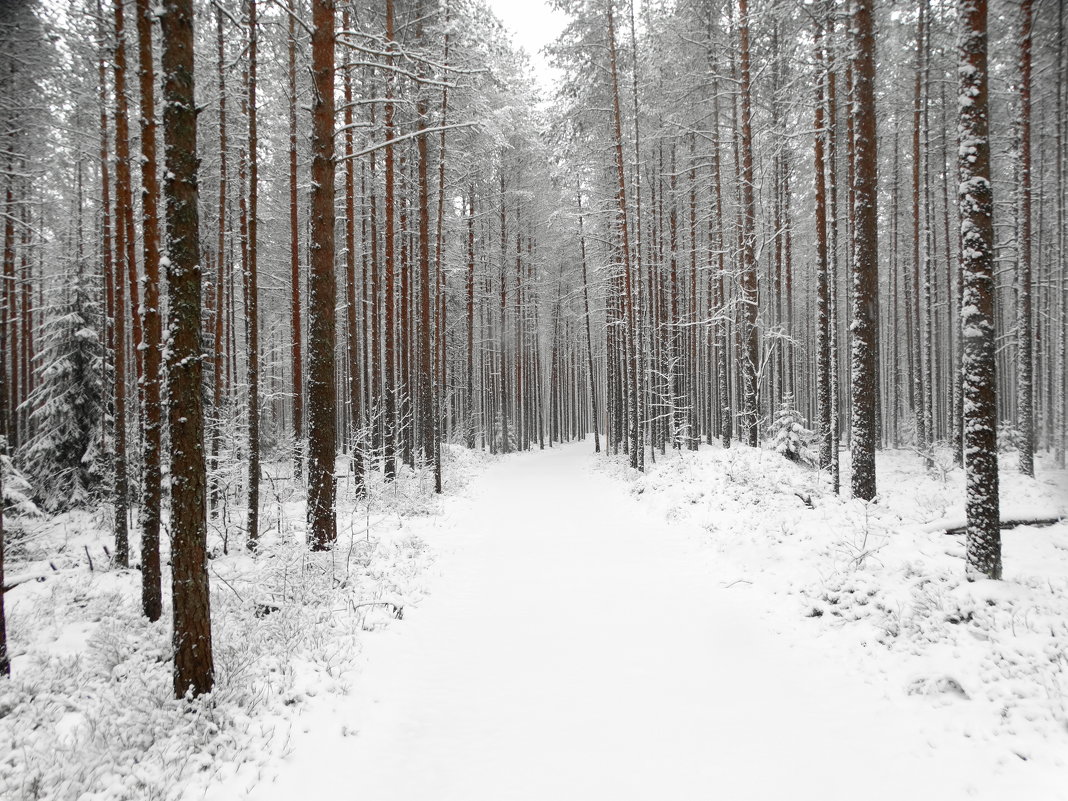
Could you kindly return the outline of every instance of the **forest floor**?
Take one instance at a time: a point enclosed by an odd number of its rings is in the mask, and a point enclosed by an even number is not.
[[[763,450],[710,448],[665,459],[639,478],[614,460],[595,460],[584,443],[503,458],[472,483],[466,497],[449,504],[426,539],[438,555],[428,596],[370,645],[361,679],[341,702],[306,706],[291,742],[291,754],[254,785],[218,787],[212,798],[233,798],[237,789],[264,800],[336,794],[341,787],[375,801],[464,801],[516,799],[847,799],[862,791],[865,798],[1068,798],[1068,599],[1068,525],[1006,533],[1006,582],[964,583],[961,540],[924,525],[955,511],[960,470],[932,479],[912,454],[890,454],[881,461],[887,492],[879,505],[844,502],[820,490],[819,477]],[[1040,481],[1005,480],[1017,502],[1065,510],[1064,474]]]
[[[9,592],[14,681],[0,684],[0,798],[191,799],[270,801],[350,792],[369,801],[504,801],[508,799],[813,799],[990,798],[1068,799],[1068,523],[1004,532],[1005,581],[965,582],[962,537],[940,532],[962,514],[962,472],[943,460],[926,472],[915,453],[879,454],[880,497],[874,505],[841,499],[826,490],[826,478],[764,449],[707,447],[662,458],[638,476],[619,458],[594,457],[590,441],[491,460],[450,447],[445,497],[433,497],[425,473],[371,489],[370,504],[354,505],[342,484],[338,549],[315,557],[303,549],[303,504],[278,471],[265,500],[265,539],[258,557],[220,543],[239,520],[212,529],[212,576],[218,688],[210,702],[168,702],[167,619],[149,625],[138,612],[139,573],[107,567],[105,521],[85,515],[43,521],[21,538],[9,576],[46,574]],[[1016,476],[1011,454],[1002,465],[1005,508],[1056,515],[1068,513],[1068,476],[1041,463],[1037,481]]]

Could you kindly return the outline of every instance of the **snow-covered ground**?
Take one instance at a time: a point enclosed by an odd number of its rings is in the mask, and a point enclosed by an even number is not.
[[[1068,798],[1068,519],[1068,474],[1040,460],[1036,480],[1017,474],[1014,453],[1002,457],[1002,517],[1061,517],[1061,523],[1047,527],[1023,526],[1003,532],[1004,582],[964,581],[964,536],[944,532],[963,523],[963,472],[943,453],[929,471],[915,453],[890,451],[878,454],[880,497],[872,504],[840,498],[827,491],[826,477],[787,461],[773,452],[736,446],[728,450],[717,447],[667,457],[640,477],[611,461],[607,470],[629,484],[631,494],[671,526],[700,528],[711,579],[756,611],[778,639],[804,649],[812,666],[822,673],[833,663],[906,714],[912,722],[911,744],[938,761],[937,776],[927,777],[883,740],[888,720],[871,709],[868,722],[848,735],[884,756],[878,787],[865,786],[864,795],[891,798],[897,781],[915,782],[912,795],[955,798]],[[849,770],[850,759],[835,760],[829,771]],[[843,454],[843,485],[848,487],[848,454]],[[840,744],[824,741],[832,755]],[[906,779],[889,775],[904,770]]]
[[[903,590],[892,573],[874,574],[879,557],[855,558],[884,544],[873,529],[865,546],[858,507],[813,496],[814,478],[772,453],[742,449],[683,454],[636,478],[617,462],[595,461],[584,444],[507,458],[475,481],[467,497],[450,505],[427,541],[439,553],[430,595],[369,647],[367,669],[343,703],[305,706],[288,757],[255,785],[220,785],[211,798],[233,798],[239,789],[263,801],[351,788],[366,799],[676,799],[887,798],[1059,798],[1068,795],[1062,691],[1049,687],[1041,711],[1012,732],[972,679],[1008,684],[992,694],[1035,693],[1058,669],[1006,679],[989,673],[981,653],[936,643],[925,649],[919,636],[901,654],[874,638],[875,622],[834,626],[835,614],[811,617],[826,588],[887,580],[889,593]],[[1021,550],[1009,542],[1007,593],[1016,592],[1013,558]],[[1055,588],[1068,580],[1068,565],[1047,563]],[[925,478],[916,481],[933,494],[954,489]],[[1039,536],[1065,544],[1064,528],[1042,530]],[[941,535],[932,548],[959,552],[959,544]],[[958,555],[937,566],[947,573],[963,571]],[[948,678],[965,684],[977,702],[954,692]],[[791,491],[793,483],[817,506],[810,511]],[[1051,654],[1066,641],[1047,635],[1042,644]],[[914,456],[889,459],[901,471]],[[912,491],[901,476],[902,505]]]
[[[233,509],[208,526],[216,690],[210,698],[181,704],[171,699],[169,574],[164,536],[164,617],[151,624],[140,613],[140,572],[110,567],[111,525],[99,515],[73,513],[46,520],[23,521],[26,531],[9,538],[6,582],[17,585],[6,594],[13,679],[0,682],[0,800],[49,799],[103,801],[200,798],[208,788],[235,776],[246,782],[287,753],[294,719],[307,703],[326,703],[350,691],[357,678],[364,644],[421,598],[432,556],[421,535],[435,523],[444,501],[434,494],[431,474],[403,472],[395,485],[373,478],[367,499],[356,505],[348,482],[339,482],[339,546],[331,553],[311,554],[304,544],[304,503],[288,478],[289,466],[268,465],[262,496],[260,553],[254,558],[242,547],[242,519]],[[463,493],[467,480],[481,470],[484,457],[461,448],[447,449],[446,499]]]
[[[1005,531],[1005,582],[963,582],[962,537],[931,532],[930,522],[960,516],[961,471],[925,473],[917,456],[894,452],[880,456],[881,497],[877,505],[841,500],[826,493],[818,476],[768,450],[707,448],[662,459],[641,477],[581,444],[454,467],[476,475],[467,487],[424,509],[418,481],[408,482],[411,495],[344,514],[342,547],[309,569],[298,525],[285,523],[264,557],[221,556],[212,562],[221,680],[215,703],[186,711],[167,700],[166,626],[141,622],[131,591],[137,575],[87,569],[81,549],[85,521],[70,521],[69,565],[47,581],[14,589],[13,640],[33,644],[15,658],[16,680],[0,696],[0,798],[32,798],[32,777],[48,777],[40,797],[286,799],[347,792],[370,801],[552,799],[732,799],[1068,798],[1068,524]],[[1036,482],[1004,472],[1006,506],[1055,511],[1068,509],[1066,476],[1042,468]],[[299,503],[281,498],[275,520],[299,520]],[[391,606],[357,607],[370,599],[403,606],[403,621],[392,621]],[[280,610],[257,618],[255,603],[274,603]],[[47,746],[59,752],[58,767],[46,768]]]

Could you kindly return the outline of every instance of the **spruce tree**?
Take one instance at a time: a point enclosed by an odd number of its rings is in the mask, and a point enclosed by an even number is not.
[[[36,500],[49,512],[58,512],[88,504],[95,498],[106,470],[102,451],[101,422],[107,415],[103,368],[105,352],[100,338],[101,324],[98,291],[80,267],[69,285],[63,288],[58,310],[47,317],[44,323],[42,348],[36,388],[30,398],[32,429],[36,434],[22,448],[21,463],[36,492]]]

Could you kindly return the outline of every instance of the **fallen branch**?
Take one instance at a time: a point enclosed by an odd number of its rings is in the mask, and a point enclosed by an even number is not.
[[[32,581],[41,582],[45,581],[51,574],[47,572],[34,572],[11,578],[0,587],[0,593],[5,593],[22,584],[27,583]],[[49,564],[52,572],[59,572],[55,565]]]
[[[361,607],[381,605],[390,607],[392,616],[396,619],[403,619],[403,606],[402,606],[390,601],[371,601],[351,605],[354,610]]]
[[[1058,524],[1066,519],[1062,516],[1043,517],[1037,516],[1025,516],[1002,519],[1000,523],[1000,529],[1005,530],[1012,529],[1023,526],[1046,527]],[[933,524],[926,529],[933,534],[939,532],[949,535],[964,535],[967,530],[967,524],[954,521],[954,525]]]

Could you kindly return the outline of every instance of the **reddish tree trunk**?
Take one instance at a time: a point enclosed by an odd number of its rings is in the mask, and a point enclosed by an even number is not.
[[[171,453],[171,515],[174,672],[173,687],[176,698],[210,692],[214,681],[206,542],[206,470],[203,441],[200,250],[199,246],[198,171],[193,54],[193,0],[165,0],[162,16],[163,123],[164,127],[166,224],[168,248],[167,276],[168,296],[168,348],[167,381]]]
[[[142,325],[145,338],[144,365],[141,382],[143,411],[142,440],[142,496],[141,500],[142,572],[142,609],[150,620],[157,620],[162,612],[161,566],[159,549],[162,484],[160,447],[162,428],[160,383],[162,334],[159,308],[160,250],[155,103],[155,75],[153,55],[151,7],[149,0],[136,0],[139,64],[139,82],[141,106],[141,151],[144,283],[144,301],[141,309]]]
[[[291,330],[291,355],[294,445],[294,474],[299,478],[302,472],[304,400],[302,350],[302,332],[300,286],[301,282],[299,256],[298,171],[297,137],[295,1],[289,0],[288,9],[288,82],[289,104],[289,200],[290,268],[291,298],[290,314]],[[351,108],[346,113],[347,125],[351,120]]]
[[[336,287],[334,241],[335,225],[334,194],[335,171],[334,154],[334,84],[335,8],[333,0],[313,0],[312,66],[314,94],[312,114],[312,179],[309,344],[309,453],[308,528],[311,547],[315,550],[327,550],[336,539],[335,489],[336,403],[335,363],[336,325],[335,321]]]

